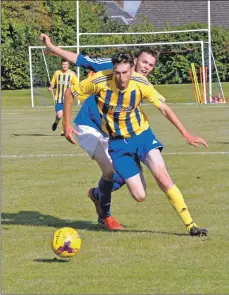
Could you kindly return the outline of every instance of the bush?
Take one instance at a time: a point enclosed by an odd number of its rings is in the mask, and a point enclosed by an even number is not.
[[[39,36],[41,32],[45,32],[51,36],[54,43],[58,45],[76,45],[76,18],[75,3],[70,1],[3,1],[2,7],[2,89],[21,89],[30,87],[28,46],[40,46]],[[191,62],[201,65],[200,45],[184,45],[182,46],[164,46],[160,48],[160,60],[154,71],[154,75],[150,77],[150,81],[157,84],[165,84],[170,83],[175,84],[186,83],[190,83],[189,70]],[[80,32],[119,32],[154,31],[154,27],[145,19],[141,25],[133,26],[124,26],[120,25],[114,21],[109,21],[105,13],[104,6],[95,1],[80,1]],[[194,33],[158,35],[98,36],[82,36],[80,40],[85,44],[110,44],[135,43],[139,44],[144,43],[181,41],[206,39],[206,33],[200,32],[199,34]],[[229,81],[229,46],[229,32],[226,28],[220,27],[212,27],[212,46],[218,71],[222,82]],[[82,52],[89,55],[96,56],[111,56],[118,49],[110,48],[101,50],[97,48],[85,48]],[[35,74],[43,79],[40,83],[47,83],[47,78],[44,72],[44,63],[41,59],[41,56],[32,57],[36,59],[38,67]],[[180,30],[189,29],[205,28],[205,26],[201,24],[192,24],[175,28]],[[86,77],[87,71],[82,69],[81,71],[82,77]],[[51,72],[55,70],[55,64],[52,65]],[[213,79],[216,77],[213,71]],[[164,29],[168,30],[171,28],[167,27]],[[132,47],[130,51],[135,52]]]

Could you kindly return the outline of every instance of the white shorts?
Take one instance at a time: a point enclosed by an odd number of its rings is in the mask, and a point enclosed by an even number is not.
[[[109,137],[106,137],[99,132],[99,131],[92,127],[84,125],[79,125],[75,124],[75,128],[78,134],[76,137],[79,144],[88,154],[93,160],[94,156],[94,153],[98,143],[101,143],[104,150],[108,158],[111,159],[109,154],[108,151],[108,147]]]

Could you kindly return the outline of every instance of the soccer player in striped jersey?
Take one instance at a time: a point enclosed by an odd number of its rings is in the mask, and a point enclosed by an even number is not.
[[[103,211],[103,215],[110,216],[110,209],[111,193],[110,189],[111,185],[111,176],[114,172],[110,156],[108,152],[108,145],[109,137],[101,131],[102,123],[94,94],[83,103],[79,112],[74,121],[77,132],[77,140],[81,147],[87,152],[89,156],[97,162],[102,172],[102,176],[98,183],[98,187],[89,189],[88,194],[89,198],[94,202],[97,214],[102,210]],[[101,70],[112,69],[113,65],[110,58],[93,58],[65,50],[52,44],[49,36],[45,34],[41,34],[40,39],[45,46],[52,51],[46,52],[49,54],[59,56],[75,64],[79,67],[83,67],[96,72]],[[157,52],[145,47],[139,51],[135,59],[135,70],[144,76],[148,76],[152,72],[157,60]],[[112,180],[112,191],[116,190],[123,186],[126,182],[116,173],[115,173]],[[112,222],[112,228],[119,225]],[[105,201],[103,202],[103,196],[106,196]],[[106,204],[106,209],[104,209],[103,203]],[[102,204],[102,209],[100,205],[100,204]]]
[[[145,185],[140,175],[139,160],[147,166],[160,188],[167,196],[170,203],[178,213],[190,235],[198,236],[207,235],[207,229],[199,228],[194,222],[184,201],[182,194],[171,178],[168,172],[161,154],[163,146],[155,136],[149,126],[148,119],[142,111],[140,105],[142,99],[148,99],[179,131],[189,144],[196,146],[201,144],[207,147],[207,143],[200,137],[192,136],[185,128],[178,118],[165,103],[163,98],[148,81],[145,77],[133,71],[134,61],[131,55],[127,53],[120,53],[112,58],[114,69],[100,72],[72,87],[66,91],[63,124],[66,138],[72,143],[76,143],[73,134],[77,134],[76,130],[70,125],[73,97],[84,100],[91,94],[95,94],[99,111],[102,118],[102,131],[109,135],[109,151],[115,171],[123,178],[124,178],[131,195],[136,201],[140,202],[144,201],[146,194]],[[108,217],[100,215],[100,217],[106,223]]]
[[[91,158],[95,159],[100,167],[103,174],[99,182],[99,186],[97,188],[89,190],[89,197],[95,202],[97,213],[102,211],[103,215],[109,217],[110,213],[111,190],[117,189],[123,185],[124,181],[116,172],[114,176],[112,188],[111,187],[111,176],[113,173],[113,169],[108,152],[108,138],[106,134],[101,131],[101,118],[97,108],[97,104],[94,96],[90,96],[84,103],[75,119],[75,133],[79,143],[88,153]],[[77,65],[87,68],[95,72],[112,68],[114,67],[110,59],[101,59],[99,60],[68,51],[54,45],[46,34],[41,34],[40,39],[45,46],[53,53],[64,58]],[[146,77],[152,72],[157,60],[157,55],[153,51],[146,48],[143,48],[135,58],[135,71]],[[167,109],[166,116],[175,126],[179,121],[171,108],[169,108],[164,102],[163,106]],[[175,198],[168,196],[168,200],[178,213],[180,215],[178,203],[182,203],[182,197]],[[112,222],[104,225],[111,229],[119,228],[119,224],[111,219]],[[193,235],[194,231],[190,232],[191,226],[187,226],[187,230]],[[199,235],[201,231],[197,230],[195,235]],[[189,143],[189,136],[184,137]],[[186,134],[191,136],[187,131],[186,129]],[[163,114],[166,111],[163,111],[159,109]],[[101,198],[99,202],[99,197]]]
[[[69,68],[69,62],[66,60],[62,59],[61,62],[62,69],[60,70],[56,70],[53,76],[49,86],[48,91],[53,92],[53,89],[56,88],[55,95],[54,94],[55,108],[56,114],[54,123],[52,125],[52,130],[54,131],[56,130],[59,123],[59,122],[63,116],[64,92],[65,94],[66,89],[70,87],[72,83],[73,84],[76,84],[78,80],[76,75],[75,72],[71,71]],[[64,134],[62,131],[61,135],[64,136]]]

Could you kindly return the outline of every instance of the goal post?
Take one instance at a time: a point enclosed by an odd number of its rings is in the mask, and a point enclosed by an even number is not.
[[[45,55],[44,52],[45,46],[30,46],[29,49],[30,73],[31,91],[31,106],[34,107],[34,106],[51,105],[53,104],[53,99],[51,95],[47,90],[51,77],[56,69],[60,68],[60,58],[53,56]],[[164,42],[123,44],[116,44],[84,45],[78,46],[82,49],[98,48],[98,53],[104,58],[103,52],[107,51],[107,48],[113,48],[115,52],[115,50],[119,50],[122,48],[130,48],[130,50],[136,51],[136,48],[153,47],[160,51],[163,47],[167,46],[171,47],[178,46],[184,46],[186,45],[195,46],[194,50],[198,50],[200,56],[201,56],[199,64],[196,66],[204,68],[205,67],[204,44],[203,40],[199,41],[190,40],[188,41]],[[179,101],[184,103],[182,96],[181,91],[178,91],[183,87],[179,84],[177,84],[177,93],[174,93],[174,100],[177,95]],[[195,102],[191,82],[190,85],[186,85],[186,88],[190,90],[189,97],[187,102]],[[77,46],[57,46],[59,47],[76,52],[77,50]],[[204,103],[207,103],[206,83],[203,83],[203,89]],[[202,73],[202,81],[206,81],[205,72],[204,70]],[[81,74],[78,68],[77,74],[79,79]],[[157,87],[161,90],[163,85],[155,85]],[[189,75],[189,69],[186,69],[187,74]],[[181,51],[180,55],[181,57],[183,53]],[[151,76],[154,77],[154,72]],[[160,59],[159,61],[159,68],[160,66]],[[177,54],[178,58],[180,56]],[[158,71],[159,75],[161,73]],[[191,63],[189,66],[191,67]],[[76,71],[76,67],[74,70]]]
[[[204,103],[212,103],[214,98],[215,88],[220,90],[220,94],[223,98],[225,103],[226,102],[223,91],[215,60],[212,52],[211,29],[211,14],[216,12],[211,8],[211,1],[209,0],[206,1],[206,8],[207,28],[202,29],[180,30],[163,31],[143,32],[101,32],[97,33],[93,32],[80,32],[80,1],[76,0],[76,30],[77,50],[78,54],[81,47],[82,48],[81,44],[81,40],[80,40],[82,36],[91,36],[89,35],[97,36],[110,35],[108,36],[115,35],[137,35],[135,36],[143,35],[178,34],[189,33],[187,32],[194,33],[205,32],[206,34],[205,42],[207,45],[205,68],[202,66],[201,68],[203,69],[202,73],[205,72],[206,67],[208,71],[208,76],[205,81],[205,79],[200,77],[200,82],[204,83],[203,87],[206,88],[206,82],[208,85],[208,91],[205,89],[204,93],[208,92],[206,97],[204,97]],[[214,84],[212,80],[213,75],[215,70],[216,80]],[[197,36],[198,40],[200,38]]]

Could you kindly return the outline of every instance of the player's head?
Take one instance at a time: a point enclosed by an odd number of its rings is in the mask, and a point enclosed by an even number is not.
[[[150,74],[155,66],[157,61],[158,61],[158,52],[147,47],[146,49],[146,47],[141,49],[140,50],[135,56],[134,63],[135,61],[135,71],[146,77]]]
[[[134,60],[133,56],[128,53],[120,52],[112,57],[113,69],[114,67],[113,73],[115,78],[115,82],[117,87],[122,90],[126,89],[130,80],[133,70],[134,64]]]
[[[67,71],[69,67],[69,62],[67,60],[63,59],[61,61],[62,69],[63,71]]]

